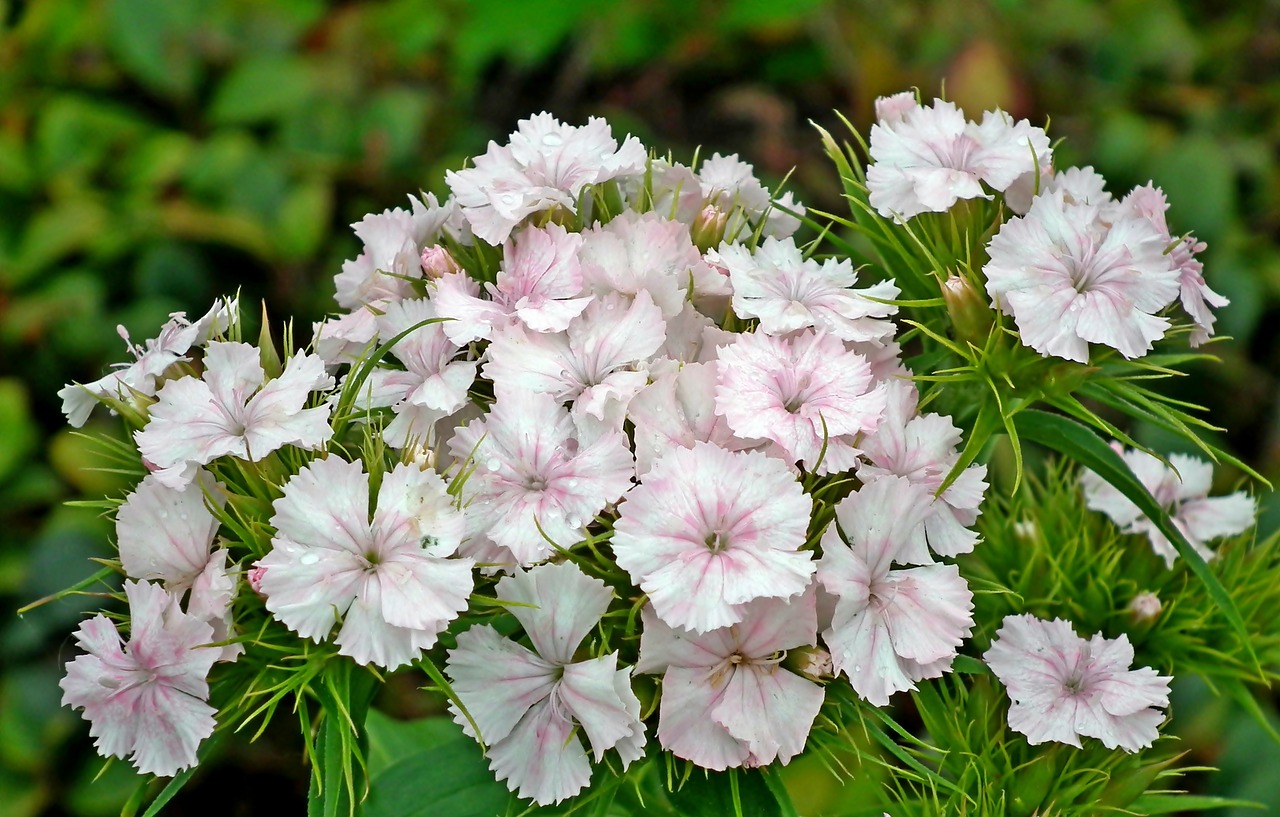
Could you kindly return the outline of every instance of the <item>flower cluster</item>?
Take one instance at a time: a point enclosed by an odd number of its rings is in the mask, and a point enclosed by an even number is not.
[[[196,762],[196,747],[216,725],[208,686],[268,639],[276,650],[308,657],[290,677],[300,699],[318,666],[433,667],[459,727],[482,744],[496,778],[540,806],[561,802],[590,785],[595,761],[619,771],[662,752],[712,771],[785,763],[804,752],[821,713],[847,705],[875,707],[950,671],[967,640],[995,623],[978,621],[964,560],[978,554],[987,472],[956,419],[933,410],[936,359],[903,356],[922,337],[899,283],[794,239],[806,210],[788,195],[777,199],[736,156],[715,155],[695,168],[651,156],[634,136],[618,140],[603,119],[576,128],[541,113],[464,169],[447,174],[448,198],[426,195],[352,225],[364,248],[334,279],[339,313],[314,326],[311,349],[286,355],[241,341],[236,303],[222,303],[195,324],[178,315],[130,363],[97,382],[62,391],[67,418],[81,426],[99,401],[131,422],[142,479],[114,509],[131,629],[127,646],[103,615],[84,623],[64,685],[66,704],[83,709],[104,754],[131,757],[141,771],[167,776]],[[1091,171],[1056,171],[1044,131],[994,110],[973,124],[954,105],[899,96],[880,101],[866,178],[867,206],[891,226],[997,193],[1017,215],[994,231],[983,275],[990,298],[1034,351],[1085,362],[1092,342],[1140,357],[1171,325],[1159,312],[1180,296],[1200,342],[1211,335],[1217,296],[1203,284],[1195,240],[1170,238],[1160,191],[1143,187],[1116,203]],[[985,657],[1010,694],[1009,724],[1034,743],[1090,736],[1132,752],[1154,741],[1168,685],[1150,669],[1132,673],[1128,640],[1077,640],[1068,622],[1008,618]],[[1185,483],[1124,455],[1194,543],[1233,531],[1254,512],[1250,499],[1206,500],[1207,478],[1193,461],[1175,461]],[[1170,549],[1123,494],[1086,474],[1090,506]]]
[[[1172,236],[1164,218],[1168,205],[1162,190],[1149,184],[1135,189],[1118,201],[1105,191],[1105,180],[1090,167],[1056,169],[1046,132],[999,110],[985,112],[981,123],[968,121],[954,104],[938,100],[926,108],[906,92],[879,102],[880,122],[872,128],[869,151],[874,162],[865,173],[870,205],[884,216],[904,221],[925,213],[947,212],[960,200],[1002,196],[1005,205],[1017,215],[1003,222],[989,244],[983,275],[993,306],[1014,320],[1023,343],[1042,354],[1087,364],[1092,343],[1116,349],[1127,358],[1143,357],[1170,328],[1171,320],[1159,313],[1178,300],[1192,322],[1191,343],[1198,346],[1213,335],[1215,318],[1208,308],[1226,306],[1227,300],[1206,285],[1197,255],[1206,246],[1191,236]]]

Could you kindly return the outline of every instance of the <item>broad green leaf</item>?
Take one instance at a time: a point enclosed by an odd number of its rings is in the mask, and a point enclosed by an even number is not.
[[[297,261],[306,260],[316,253],[326,235],[333,207],[333,194],[329,183],[324,178],[314,178],[298,185],[289,191],[279,212],[275,237],[282,258]]]
[[[1213,796],[1193,795],[1147,794],[1137,799],[1131,806],[1132,812],[1136,814],[1157,815],[1201,811],[1232,807],[1257,809],[1264,810],[1265,806],[1257,802]]]
[[[22,465],[25,457],[36,448],[39,432],[31,415],[27,389],[21,381],[11,378],[0,378],[0,483],[4,482],[12,473]]]
[[[130,73],[144,84],[162,93],[180,98],[186,98],[193,94],[201,72],[201,59],[196,47],[198,40],[197,33],[208,17],[208,0],[184,0],[178,3],[167,0],[111,0],[108,12],[108,45]]]
[[[505,813],[513,798],[506,786],[495,779],[477,743],[464,735],[458,726],[446,717],[432,717],[410,722],[398,722],[374,710],[367,720],[370,748],[371,787],[369,796],[363,807],[363,817],[490,817]]]
[[[280,55],[259,55],[237,64],[219,85],[211,104],[209,115],[214,122],[225,124],[247,124],[281,118],[290,113],[306,108],[317,89],[317,79],[314,68],[301,57]]]
[[[706,772],[697,768],[677,791],[669,793],[677,814],[687,817],[785,817],[793,812],[788,801],[780,802],[774,788],[765,779],[766,771],[758,770],[732,769],[725,772]],[[779,781],[778,792],[786,795]]]
[[[1038,410],[1023,410],[1013,420],[1021,436],[1067,456],[1097,474],[1123,494],[1141,510],[1173,545],[1195,576],[1203,583],[1225,617],[1239,635],[1253,663],[1258,664],[1249,637],[1248,629],[1235,603],[1201,556],[1193,548],[1165,511],[1114,450],[1092,430],[1073,420]]]

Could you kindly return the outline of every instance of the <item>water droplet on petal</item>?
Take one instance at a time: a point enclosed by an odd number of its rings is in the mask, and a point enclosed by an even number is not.
[[[862,671],[862,666],[860,665],[855,665],[854,670],[855,673],[861,673]]]
[[[501,466],[501,462],[495,458],[490,458],[486,463],[486,468],[490,471],[495,471],[499,470]]]
[[[541,141],[544,145],[552,147],[561,145],[563,141],[562,137],[556,133],[548,133],[543,136]]]
[[[300,564],[307,566],[316,564],[320,559],[319,555],[313,552],[307,552],[301,556],[299,560]]]
[[[578,487],[579,483],[579,480],[575,478],[571,478],[566,481],[566,486],[571,489]]]
[[[567,518],[566,522],[570,527],[577,528],[582,527],[583,521],[580,517],[572,516]]]
[[[504,205],[513,206],[519,203],[520,197],[514,193],[508,193],[500,196],[500,200]]]

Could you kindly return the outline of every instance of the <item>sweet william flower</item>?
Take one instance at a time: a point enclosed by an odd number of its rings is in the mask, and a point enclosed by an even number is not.
[[[899,561],[916,564],[929,564],[928,548],[940,556],[950,557],[972,551],[979,538],[972,528],[981,512],[980,507],[986,487],[986,465],[978,464],[967,467],[940,496],[937,491],[959,458],[960,431],[945,415],[917,413],[918,391],[909,381],[897,380],[888,384],[888,398],[885,414],[874,433],[867,437],[862,446],[865,460],[858,463],[857,474],[865,483],[887,475],[900,476],[925,489],[931,500],[923,521],[913,531],[897,557]]]
[[[112,372],[89,384],[68,384],[57,393],[62,400],[62,409],[70,425],[77,428],[82,427],[101,397],[131,401],[135,395],[155,396],[158,383],[167,369],[174,364],[188,359],[187,355],[192,347],[207,343],[211,336],[226,331],[238,314],[238,301],[232,299],[215,304],[211,310],[195,322],[189,322],[183,312],[173,313],[155,338],[148,340],[142,345],[132,344],[123,326],[116,328],[135,360],[130,363],[118,364]]]
[[[203,646],[214,640],[211,624],[181,611],[178,600],[157,584],[125,580],[124,587],[130,610],[131,630],[128,642],[123,644],[115,622],[100,614],[82,623],[76,634],[77,643],[87,652],[68,663],[61,684],[64,705],[83,710],[98,751],[104,756],[130,758],[140,773],[170,776],[195,764],[197,746],[215,730],[215,709],[207,703],[209,688],[206,678],[220,650]]]
[[[914,688],[915,681],[939,676],[949,668],[958,648],[972,628],[972,595],[955,565],[934,564],[897,570],[892,566],[911,545],[914,530],[922,523],[930,505],[928,491],[900,477],[888,476],[873,480],[836,506],[837,525],[830,526],[822,540],[823,555],[816,574],[819,582],[836,600],[830,627],[821,634],[831,653],[834,670],[847,676],[858,694],[876,706],[885,706],[893,693]]]
[[[1129,359],[1144,356],[1166,332],[1170,321],[1155,315],[1178,296],[1178,276],[1165,253],[1166,243],[1147,219],[1128,217],[1108,222],[1099,204],[1069,202],[1060,189],[1035,198],[1026,216],[1008,220],[989,244],[990,260],[984,269],[988,292],[997,308],[1013,317],[1023,343],[1043,355],[1088,363],[1090,342],[1110,346]]]
[[[982,123],[967,122],[963,112],[950,102],[935,100],[931,106],[909,106],[900,100],[886,105],[887,118],[871,128],[869,149],[873,163],[867,169],[866,179],[870,204],[883,216],[905,221],[924,212],[946,212],[960,199],[991,198],[986,188],[1002,193],[1024,174],[1033,173],[1046,161],[1051,148],[1045,131],[1024,121],[1015,121],[999,109],[985,113]]]
[[[885,409],[886,388],[875,381],[866,358],[848,350],[838,338],[826,333],[807,330],[784,338],[757,333],[738,335],[734,343],[719,349],[716,407],[739,437],[774,440],[789,460],[822,473],[837,473],[855,466],[860,436],[875,429]]]
[[[220,509],[227,499],[222,486],[202,470],[193,482],[181,489],[169,488],[149,474],[116,512],[116,533],[121,565],[131,578],[162,581],[166,590],[180,598],[188,593],[186,612],[210,623],[214,628],[214,641],[225,641],[231,634],[231,608],[236,586],[235,576],[229,571],[227,549],[213,547],[220,524],[210,509],[209,503]],[[219,660],[233,660],[245,650],[241,644],[228,644],[221,649]]]
[[[435,643],[438,633],[466,607],[473,584],[471,559],[454,558],[466,526],[438,474],[403,462],[384,475],[370,516],[370,482],[361,462],[347,462],[333,455],[302,468],[283,488],[284,495],[274,502],[272,551],[256,562],[258,591],[266,597],[266,609],[299,635],[317,642],[326,638],[340,616],[342,622],[336,640],[340,653],[363,665],[372,663],[390,670],[407,663]]]
[[[817,627],[815,593],[809,592],[788,601],[765,598],[744,605],[742,620],[733,626],[700,633],[672,628],[647,605],[642,612],[643,626],[637,672],[663,673],[658,735],[663,748],[704,768],[720,771],[730,767],[767,765],[776,761],[784,764],[803,751],[807,737],[824,699],[823,687],[781,666],[788,650],[815,645]]]
[[[1117,442],[1112,446],[1122,457],[1138,479],[1169,514],[1175,525],[1206,562],[1215,556],[1207,545],[1212,540],[1241,533],[1252,526],[1257,510],[1256,501],[1242,491],[1219,497],[1207,496],[1212,487],[1212,465],[1200,459],[1180,454],[1170,455],[1168,467],[1151,455],[1139,450],[1127,450]],[[1177,549],[1129,499],[1095,473],[1086,470],[1081,473],[1081,483],[1088,508],[1105,513],[1124,533],[1146,534],[1153,548],[1171,569],[1177,557]]]
[[[1012,699],[1008,717],[1009,727],[1026,736],[1031,745],[1054,741],[1080,747],[1080,736],[1099,738],[1108,749],[1120,748],[1131,753],[1151,745],[1158,736],[1157,728],[1165,716],[1158,708],[1168,706],[1169,680],[1149,667],[1133,670],[1134,651],[1125,634],[1110,640],[1097,633],[1087,641],[1076,635],[1070,623],[1059,618],[1049,623],[1026,614],[1006,616],[984,659]]]
[[[625,435],[618,431],[605,432],[589,442],[581,440],[569,413],[548,395],[512,389],[501,394],[488,415],[456,430],[449,447],[457,460],[474,462],[474,469],[463,483],[462,498],[468,509],[473,534],[467,552],[484,553],[482,539],[490,540],[520,564],[529,565],[546,559],[552,552],[548,539],[567,547],[581,540],[595,515],[630,490],[635,466]]]
[[[565,125],[546,112],[520,121],[507,146],[491,141],[485,154],[474,158],[474,168],[448,172],[445,177],[474,235],[493,245],[500,245],[525,218],[537,212],[559,208],[575,213],[579,196],[585,186],[645,173],[646,152],[639,140],[628,135],[620,146],[605,119],[591,117],[585,126]]]
[[[658,616],[670,625],[702,632],[734,624],[743,618],[743,604],[760,597],[788,598],[806,589],[815,568],[809,553],[798,550],[804,543],[812,503],[785,464],[756,452],[729,452],[709,443],[695,442],[691,448],[674,447],[655,462],[642,483],[629,493],[614,527],[612,545],[616,561],[648,595]]]
[[[446,668],[455,691],[471,718],[454,708],[455,719],[466,733],[487,743],[491,769],[511,790],[542,805],[554,804],[581,791],[590,782],[591,768],[582,737],[599,763],[606,751],[616,749],[624,769],[641,756],[645,740],[639,701],[630,687],[631,668],[617,667],[617,652],[574,662],[574,653],[606,611],[613,594],[602,581],[587,576],[570,563],[543,565],[499,580],[495,596],[515,603],[508,610],[519,621],[535,650],[500,636],[490,625],[478,625],[459,635],[456,648],[450,651]]]
[[[312,391],[333,387],[333,379],[325,373],[324,360],[313,354],[296,355],[289,360],[280,376],[266,383],[257,348],[245,343],[210,342],[204,358],[204,378],[187,377],[168,382],[157,394],[157,403],[151,407],[149,425],[134,434],[141,455],[154,466],[157,481],[178,489],[191,482],[198,468],[226,455],[256,461],[287,444],[310,450],[323,446],[332,435],[328,405],[304,408]]]
[[[893,323],[885,319],[897,312],[896,306],[879,302],[896,298],[901,290],[889,280],[864,289],[853,289],[857,279],[850,260],[829,259],[820,264],[812,259],[806,259],[791,237],[783,240],[768,238],[752,253],[746,246],[726,244],[708,254],[708,262],[727,268],[731,282],[733,310],[739,317],[759,318],[759,331],[775,336],[810,328],[825,330],[841,340],[861,342],[890,339],[896,330]]]

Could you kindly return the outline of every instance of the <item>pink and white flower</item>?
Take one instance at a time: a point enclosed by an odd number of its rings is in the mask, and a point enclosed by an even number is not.
[[[617,652],[575,662],[572,656],[608,608],[613,593],[602,581],[587,576],[570,563],[543,565],[498,581],[496,597],[516,603],[507,609],[520,623],[534,650],[502,637],[489,625],[478,625],[459,635],[446,668],[467,714],[453,706],[454,717],[465,733],[487,743],[491,770],[513,790],[541,805],[551,805],[579,793],[590,781],[591,765],[579,734],[584,736],[598,763],[609,749],[616,749],[624,769],[642,755],[645,739],[639,701],[630,687],[631,669],[617,667]]]
[[[1214,335],[1215,318],[1209,307],[1220,308],[1229,304],[1229,300],[1208,287],[1203,276],[1203,264],[1195,256],[1206,249],[1206,245],[1190,235],[1175,239],[1171,236],[1165,217],[1168,203],[1162,190],[1149,184],[1135,189],[1120,203],[1136,216],[1148,219],[1166,241],[1171,262],[1178,275],[1180,301],[1184,310],[1192,319],[1194,326],[1190,339],[1191,346],[1200,346]]]
[[[156,584],[126,580],[123,587],[130,606],[131,633],[128,642],[123,644],[116,624],[102,613],[82,623],[75,636],[80,647],[87,652],[66,664],[66,676],[60,681],[64,705],[83,710],[98,751],[104,756],[130,758],[140,773],[170,776],[195,764],[197,745],[214,731],[216,710],[206,702],[210,693],[206,677],[221,651],[203,646],[213,641],[213,628],[208,622],[182,611],[177,598]]]
[[[1008,220],[989,244],[990,261],[984,269],[988,292],[1001,312],[1012,315],[1024,343],[1042,355],[1088,363],[1090,342],[1115,348],[1127,358],[1142,357],[1165,333],[1170,321],[1154,315],[1178,297],[1178,274],[1165,254],[1166,243],[1147,219],[1128,217],[1107,224],[1098,205],[1067,202],[1061,190],[1037,197],[1026,216]]]
[[[775,336],[810,328],[824,330],[842,340],[860,342],[885,340],[893,336],[896,327],[887,318],[897,312],[897,306],[880,302],[896,298],[901,290],[891,281],[881,282],[865,289],[853,289],[857,279],[850,260],[829,259],[821,264],[805,257],[790,237],[782,241],[768,237],[754,252],[742,245],[722,245],[719,250],[708,253],[708,262],[726,267],[731,281],[733,310],[740,317],[759,319],[759,331]]]
[[[755,452],[729,452],[707,443],[695,442],[692,448],[673,448],[656,461],[642,483],[630,492],[614,526],[612,544],[615,560],[647,594],[658,615],[669,625],[704,632],[741,621],[746,603],[760,597],[790,598],[807,588],[815,568],[810,554],[799,549],[804,543],[812,503],[784,463]]]
[[[183,312],[172,313],[156,338],[147,340],[143,346],[132,344],[123,326],[118,326],[117,330],[135,360],[130,363],[117,364],[114,370],[102,378],[89,384],[68,384],[57,393],[62,400],[62,409],[70,425],[77,428],[82,427],[101,398],[134,402],[135,396],[150,397],[156,394],[157,384],[168,368],[176,363],[188,360],[187,353],[195,346],[204,345],[213,336],[225,332],[238,316],[238,301],[234,299],[216,303],[210,311],[193,323],[187,320]]]
[[[274,502],[272,550],[254,565],[264,571],[257,582],[269,612],[301,636],[318,642],[326,638],[340,617],[341,624],[336,641],[340,652],[363,665],[372,663],[390,670],[410,662],[435,643],[438,633],[466,607],[473,584],[471,559],[454,557],[465,531],[464,519],[437,473],[402,463],[383,475],[372,517],[369,512],[370,484],[362,464],[330,456],[303,468],[283,486],[284,495]]]
[[[413,280],[423,278],[421,257],[424,246],[434,243],[449,227],[455,234],[459,227],[456,206],[452,199],[440,205],[433,194],[427,194],[424,201],[410,195],[411,211],[395,208],[379,214],[370,214],[351,226],[364,244],[363,251],[356,259],[344,262],[342,272],[335,276],[335,300],[345,309],[354,310],[366,304],[378,304],[415,296]]]
[[[675,447],[692,448],[696,442],[709,442],[730,451],[760,447],[765,441],[744,440],[735,436],[724,417],[715,412],[715,394],[718,363],[713,360],[705,363],[688,363],[661,373],[631,400],[627,417],[633,422],[637,472],[642,478],[651,469],[653,462]]]
[[[144,459],[153,466],[157,481],[178,489],[190,483],[199,467],[227,455],[256,462],[286,444],[311,451],[324,445],[333,434],[328,421],[331,406],[305,407],[311,392],[332,387],[333,379],[325,373],[324,361],[314,354],[297,355],[289,360],[280,376],[264,384],[265,376],[257,349],[249,344],[211,342],[204,357],[204,378],[185,377],[168,383],[158,392],[147,427],[135,433],[135,441]]]
[[[1174,454],[1169,457],[1169,467],[1145,451],[1124,449],[1118,442],[1112,446],[1119,453],[1138,479],[1169,514],[1174,524],[1206,562],[1215,556],[1207,544],[1213,540],[1242,533],[1253,525],[1257,510],[1256,500],[1241,491],[1211,499],[1208,495],[1212,487],[1213,468],[1211,463],[1186,455]],[[1081,482],[1088,508],[1105,513],[1124,533],[1146,534],[1153,548],[1171,569],[1178,554],[1172,544],[1128,498],[1091,470],[1081,472]]]
[[[744,605],[742,621],[733,626],[696,634],[671,627],[647,605],[642,612],[643,626],[637,672],[663,673],[657,738],[665,749],[704,768],[719,771],[732,767],[768,765],[776,760],[783,764],[802,752],[824,698],[823,686],[781,667],[787,650],[815,645],[817,626],[815,596],[811,591],[789,601],[763,598]]]
[[[770,192],[755,176],[753,166],[740,160],[737,154],[726,156],[716,153],[700,165],[697,176],[702,189],[704,206],[711,206],[728,215],[723,234],[725,240],[732,242],[744,240],[755,228],[760,227],[763,235],[778,238],[785,238],[795,233],[801,223],[799,217],[805,215],[805,209],[789,192],[777,199],[778,206],[774,206]]]
[[[833,335],[807,330],[783,339],[759,333],[739,335],[734,343],[719,350],[717,409],[739,437],[771,440],[778,444],[791,462],[798,462],[820,473],[837,473],[854,467],[861,436],[875,429],[886,406],[886,386],[876,383],[865,357],[849,350]]]
[[[981,512],[981,503],[987,486],[985,464],[969,465],[941,495],[937,492],[959,458],[960,431],[945,415],[917,413],[918,392],[909,381],[899,380],[889,383],[886,413],[874,431],[863,441],[862,452],[867,461],[858,463],[857,474],[864,483],[889,475],[899,476],[925,489],[931,499],[927,513],[898,556],[899,561],[915,564],[929,564],[928,548],[940,556],[951,557],[972,551],[980,537],[972,528]]]
[[[440,277],[433,298],[439,314],[450,319],[443,330],[458,345],[491,338],[505,327],[519,322],[534,332],[561,332],[592,302],[589,292],[582,298],[584,279],[578,255],[583,243],[582,235],[568,232],[558,225],[552,224],[544,228],[527,227],[505,242],[502,262],[495,284],[486,285],[488,297],[484,297],[470,277],[461,272]]]
[[[966,121],[964,113],[952,103],[936,99],[930,107],[895,106],[895,117],[872,126],[869,150],[874,163],[867,168],[866,181],[870,203],[882,216],[904,221],[924,212],[946,212],[960,199],[991,198],[986,188],[1002,193],[1024,174],[1035,173],[1048,159],[1050,144],[1045,132],[1023,120],[1015,122],[1000,110],[985,112],[982,124]]]
[[[449,445],[455,458],[475,464],[462,486],[462,498],[469,510],[472,537],[467,552],[483,553],[486,539],[510,553],[517,563],[527,565],[542,561],[553,553],[548,539],[566,547],[582,540],[594,516],[631,489],[635,464],[622,431],[605,432],[590,442],[582,442],[570,415],[549,395],[514,390],[504,391],[488,415],[457,430]]]
[[[1108,749],[1120,748],[1131,753],[1150,746],[1159,736],[1157,728],[1165,716],[1157,707],[1168,707],[1169,679],[1148,667],[1132,670],[1134,651],[1125,633],[1112,640],[1095,633],[1088,641],[1076,635],[1070,622],[1058,618],[1050,623],[1025,614],[1006,616],[984,660],[1007,690],[1011,701],[1007,723],[1012,729],[1026,736],[1032,746],[1053,740],[1080,748],[1080,736],[1099,738]]]
[[[405,448],[412,440],[429,437],[435,423],[463,407],[468,402],[468,392],[476,378],[478,365],[474,360],[457,359],[460,349],[448,336],[445,328],[448,321],[420,324],[440,317],[429,299],[413,299],[390,303],[378,321],[378,335],[381,343],[386,344],[403,333],[409,332],[390,348],[390,353],[405,366],[405,372],[383,377],[386,386],[393,377],[396,384],[395,418],[384,430],[384,439],[394,447]]]
[[[520,121],[507,146],[491,141],[485,154],[474,159],[474,168],[446,173],[446,179],[475,235],[494,246],[502,244],[518,224],[534,213],[559,207],[576,214],[578,199],[584,187],[624,177],[644,174],[647,153],[638,139],[628,136],[619,147],[606,120],[593,117],[581,128],[563,124],[546,112]]]
[[[584,244],[580,257],[587,288],[599,297],[618,292],[633,297],[644,290],[661,310],[664,318],[671,319],[680,314],[688,299],[705,296],[729,296],[728,285],[721,276],[710,269],[691,240],[689,226],[651,212],[639,213],[626,211],[605,224],[596,226],[583,234]]]
[[[180,598],[189,591],[186,608],[188,613],[210,623],[214,629],[214,641],[225,641],[232,631],[231,608],[236,588],[236,580],[227,563],[228,553],[225,548],[214,548],[214,542],[220,523],[210,509],[209,503],[221,509],[227,500],[222,486],[202,470],[193,482],[180,490],[165,486],[149,474],[120,507],[116,516],[116,534],[121,564],[128,576],[137,579],[162,581],[166,590]],[[222,648],[219,660],[233,660],[245,650],[241,644],[228,644]]]
[[[826,591],[837,599],[830,627],[821,634],[831,653],[834,670],[848,676],[857,694],[876,706],[884,706],[894,692],[913,689],[917,680],[938,677],[950,668],[957,650],[973,628],[971,592],[955,565],[930,564],[906,569],[894,569],[929,510],[929,496],[924,489],[898,476],[876,478],[836,506],[837,525],[829,528],[821,541],[823,552],[816,577]]]
[[[617,292],[597,299],[561,333],[535,333],[513,325],[492,339],[483,373],[492,381],[499,396],[508,389],[524,390],[551,395],[561,402],[573,401],[574,417],[588,415],[620,431],[624,412],[631,398],[649,382],[645,364],[657,353],[666,338],[666,322],[647,291],[642,290],[632,299]]]

